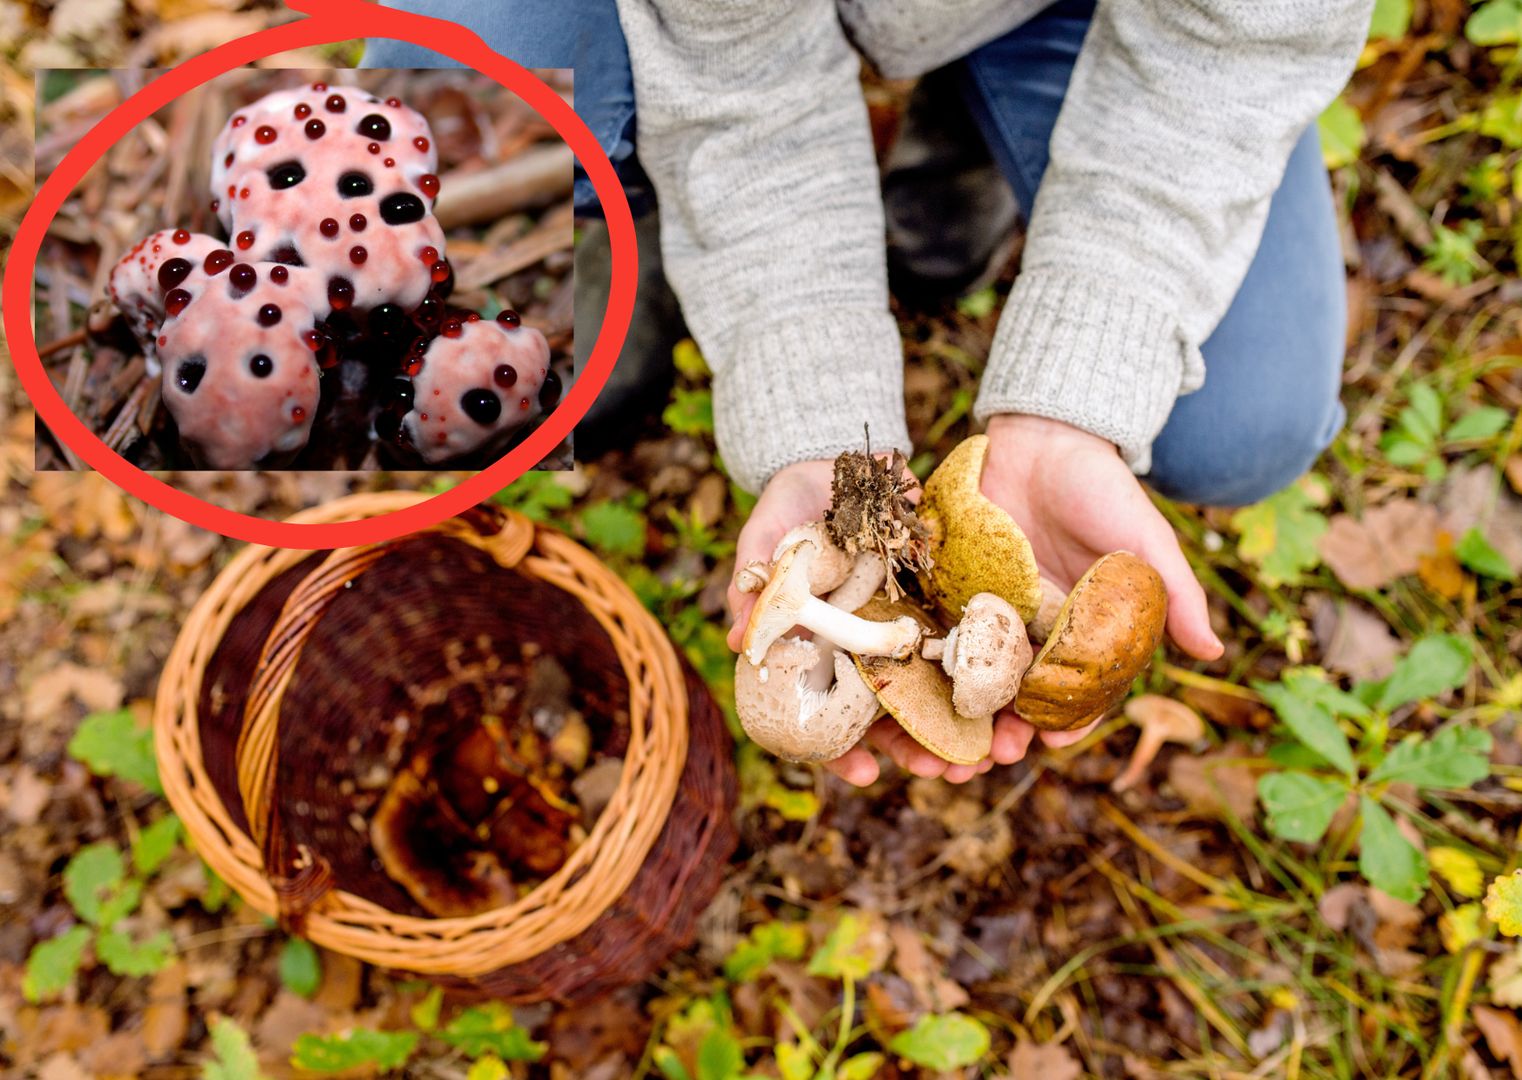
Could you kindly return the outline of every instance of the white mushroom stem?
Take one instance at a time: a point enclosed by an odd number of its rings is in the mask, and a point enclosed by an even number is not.
[[[773,567],[772,573],[754,608],[742,642],[742,652],[752,665],[759,665],[771,644],[795,627],[805,627],[838,649],[858,655],[906,657],[917,647],[923,632],[918,620],[906,615],[887,623],[864,620],[815,596],[809,591],[810,573],[818,547],[806,539],[786,550]]]
[[[1149,766],[1167,741],[1188,744],[1203,738],[1205,731],[1204,722],[1194,710],[1181,702],[1158,695],[1146,694],[1130,700],[1125,709],[1126,716],[1141,727],[1141,733],[1126,768],[1111,783],[1112,791],[1119,793],[1134,787],[1145,778]]]
[[[883,585],[886,579],[886,566],[881,556],[872,552],[864,552],[856,557],[849,575],[828,597],[828,603],[849,612],[855,612],[868,602]]]
[[[942,638],[926,638],[922,645],[921,654],[926,660],[939,661],[948,674],[952,673],[955,662],[955,647],[958,631],[958,627],[954,627]]]

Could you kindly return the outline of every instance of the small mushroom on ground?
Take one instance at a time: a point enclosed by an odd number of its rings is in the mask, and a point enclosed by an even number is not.
[[[1167,591],[1159,575],[1148,563],[1128,552],[1113,552],[1098,559],[1080,579],[1061,608],[1047,640],[1026,673],[1015,700],[1016,712],[1035,727],[1052,731],[1074,730],[1098,718],[1123,699],[1137,676],[1144,670],[1162,638],[1167,613]]]
[[[740,658],[736,662],[735,697],[738,717],[749,738],[770,752],[791,761],[823,761],[839,757],[857,743],[880,711],[877,697],[863,681],[850,657],[813,641],[786,636],[770,645],[759,668]]]
[[[926,639],[921,653],[927,660],[939,660],[952,681],[952,701],[957,713],[967,717],[991,716],[1013,701],[1023,675],[1031,663],[1033,652],[1025,627],[1014,608],[993,593],[979,593],[967,601],[961,621],[942,639]]]
[[[1111,790],[1118,793],[1131,789],[1144,778],[1148,767],[1166,742],[1193,744],[1205,736],[1205,724],[1197,712],[1183,703],[1164,696],[1147,694],[1132,699],[1125,706],[1126,717],[1141,728],[1141,733],[1127,766],[1111,783]]]
[[[771,575],[758,598],[743,636],[742,653],[751,664],[759,666],[771,644],[795,627],[807,628],[841,649],[856,655],[906,657],[914,651],[924,632],[919,621],[907,615],[884,623],[859,618],[813,595],[809,587],[811,566],[819,549],[812,541],[802,540],[785,550],[772,568]]]
[[[993,726],[992,715],[962,716],[954,706],[952,681],[939,665],[915,653],[902,660],[862,655],[855,656],[856,664],[868,686],[876,693],[878,701],[909,735],[939,757],[954,764],[974,764],[986,758],[992,747]],[[910,619],[919,622],[925,617],[906,603],[889,601],[879,597],[868,602],[859,613],[864,620]]]
[[[981,493],[980,480],[988,448],[988,437],[979,434],[962,441],[937,468],[924,485],[924,496],[917,515],[930,530],[931,567],[921,573],[921,582],[948,621],[958,621],[967,602],[977,593],[992,592],[1010,603],[1027,622],[1036,615],[1041,603],[1040,576],[1029,541],[1010,515]]]

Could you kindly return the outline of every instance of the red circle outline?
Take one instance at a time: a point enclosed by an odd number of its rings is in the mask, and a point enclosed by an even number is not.
[[[18,375],[41,420],[87,464],[132,495],[188,523],[246,542],[304,550],[318,550],[383,542],[427,527],[481,502],[522,475],[570,433],[607,382],[632,318],[638,258],[631,211],[614,168],[593,134],[562,97],[520,65],[491,50],[479,37],[456,23],[353,0],[291,0],[287,5],[309,17],[231,41],[168,71],[109,113],[67,154],[38,192],[16,231],[7,259],[0,296],[5,334]],[[559,132],[582,165],[599,196],[607,222],[613,269],[608,302],[594,348],[560,404],[531,435],[497,462],[445,492],[417,504],[379,517],[332,523],[277,522],[222,507],[175,488],[117,455],[69,409],[46,375],[31,328],[32,290],[35,266],[47,228],[88,170],[137,124],[184,93],[221,74],[277,53],[351,40],[355,26],[363,26],[367,37],[396,39],[425,46],[478,71],[517,94]]]

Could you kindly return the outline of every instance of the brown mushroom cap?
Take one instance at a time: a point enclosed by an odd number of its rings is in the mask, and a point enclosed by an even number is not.
[[[1149,564],[1129,552],[1113,552],[1098,559],[1081,578],[1067,598],[1047,640],[1024,677],[1015,701],[1016,712],[1037,728],[1054,731],[1074,730],[1098,718],[1124,698],[1137,675],[1145,669],[1162,638],[1167,612],[1167,591],[1161,578]]]
[[[833,684],[821,689],[813,689],[808,682],[824,658],[817,642],[786,636],[769,647],[759,668],[738,657],[735,672],[736,712],[744,730],[752,740],[772,754],[793,761],[827,761],[840,756],[857,743],[880,711],[876,697],[863,681],[847,654],[835,652],[833,656]]]
[[[969,599],[951,645],[952,659],[950,670],[953,688],[952,701],[957,713],[968,717],[991,716],[1007,705],[1014,698],[1022,677],[1031,664],[1033,652],[1025,627],[1014,608],[996,594],[980,593]]]
[[[980,479],[988,448],[988,437],[979,434],[961,442],[927,479],[918,515],[931,531],[931,552],[935,564],[921,576],[923,585],[949,622],[958,622],[968,601],[979,592],[995,593],[1013,606],[1026,623],[1034,617],[1041,604],[1040,574],[1028,539],[1008,513],[981,494]]]
[[[992,716],[970,717],[958,715],[952,703],[952,682],[940,666],[915,653],[900,661],[884,657],[854,656],[856,667],[883,707],[915,740],[942,759],[957,764],[974,764],[986,757],[992,748]],[[857,611],[859,617],[875,621],[889,621],[910,614],[933,632],[933,624],[913,605],[876,598]]]

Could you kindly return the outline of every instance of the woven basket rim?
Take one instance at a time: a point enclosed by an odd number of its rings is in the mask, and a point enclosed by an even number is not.
[[[608,805],[567,864],[513,904],[467,917],[436,918],[396,913],[341,888],[329,892],[305,917],[301,932],[316,943],[372,963],[421,973],[474,977],[527,960],[578,935],[597,920],[630,885],[665,825],[687,757],[688,699],[680,663],[671,640],[626,584],[585,548],[553,528],[498,509],[510,523],[528,522],[534,542],[516,568],[570,594],[607,632],[629,684],[630,740],[620,781]],[[311,551],[247,545],[236,553],[192,607],[164,667],[154,708],[155,751],[166,796],[206,863],[258,912],[276,918],[280,910],[277,892],[267,876],[262,847],[236,823],[213,786],[201,758],[199,702],[204,672],[231,623],[269,581],[313,555]],[[430,496],[415,491],[354,494],[291,516],[291,522],[327,522],[377,516],[421,502]]]

